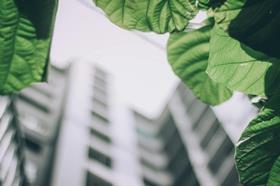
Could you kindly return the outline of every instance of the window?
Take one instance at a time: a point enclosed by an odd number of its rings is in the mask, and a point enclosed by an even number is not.
[[[38,108],[42,111],[46,113],[49,113],[50,111],[48,106],[43,104],[36,100],[32,98],[27,95],[23,94],[19,94],[20,101],[21,100],[22,100],[30,104],[31,105],[32,105]]]
[[[188,156],[186,153],[184,148],[181,148],[180,150],[172,160],[173,161],[169,161],[168,169],[172,175],[177,176],[182,174],[185,168],[190,167]]]
[[[107,92],[104,88],[100,87],[99,86],[95,84],[94,87],[94,94],[99,96],[100,97],[104,98],[105,100],[107,97]]]
[[[99,122],[106,124],[109,122],[108,118],[105,117],[98,113],[94,111],[91,112],[91,113],[95,121],[96,120]]]
[[[226,158],[230,155],[233,155],[231,154],[234,148],[234,146],[230,139],[227,136],[225,140],[223,143],[219,148],[210,161],[208,165],[208,166],[212,172],[212,173],[216,174],[218,171],[220,167]]]
[[[96,83],[102,86],[102,87],[106,86],[107,83],[106,82],[105,77],[103,77],[99,75],[95,75],[94,80],[95,80],[95,84]]]
[[[189,109],[189,111],[187,111],[188,116],[190,117],[194,124],[195,123],[196,123],[200,117],[203,117],[201,116],[205,111],[205,110],[208,106],[198,100],[194,100],[192,104],[188,107]]]
[[[145,186],[159,186],[159,185],[153,182],[147,178],[144,177],[143,180]]]
[[[28,136],[25,140],[25,141],[27,148],[36,153],[40,153],[40,152],[42,148],[41,146],[32,139],[31,140]]]
[[[183,144],[180,137],[179,138],[179,133],[178,135],[177,130],[172,137],[173,138],[170,138],[167,142],[164,147],[164,150],[168,156],[170,158],[174,157],[180,148],[180,147],[184,145]]]
[[[106,81],[103,81],[105,80],[97,76],[95,76],[94,82],[94,86],[97,87],[98,87],[104,90],[105,91],[106,91],[107,85]]]
[[[31,115],[28,113],[21,112],[19,116],[19,118],[20,124],[21,124],[25,127],[33,131],[42,135],[47,135],[49,133],[48,128],[48,126],[42,121],[38,118],[35,117],[35,115]]]
[[[189,168],[187,168],[186,170],[185,168],[184,174],[183,174],[177,178],[176,183],[175,181],[174,186],[197,186],[201,185],[199,184],[197,179],[193,171]]]
[[[111,168],[112,166],[112,161],[110,157],[90,147],[88,154],[88,157],[91,159],[95,160],[104,165],[107,167]]]
[[[99,76],[101,78],[106,79],[107,75],[105,71],[99,68],[95,68],[95,76]]]
[[[104,101],[106,100],[101,100],[98,98],[94,96],[93,99],[93,104],[94,106],[97,105],[100,107],[104,108],[102,109],[107,109],[108,106],[106,102]]]
[[[192,129],[196,131],[198,131],[202,128],[209,123],[213,122],[216,118],[211,108],[209,107],[205,107],[205,111],[204,109],[203,113],[197,122],[193,123]]]
[[[238,185],[239,181],[238,183],[238,174],[236,169],[235,166],[233,166],[230,172],[226,177],[222,184],[220,185],[224,186],[233,185]]]
[[[163,139],[164,141],[168,141],[169,139],[175,131],[176,129],[174,125],[175,125],[174,121],[172,117],[173,116],[169,116],[165,123],[164,123],[162,127],[161,125],[161,129],[159,133],[159,137]]]
[[[108,111],[108,109],[107,104],[100,100],[95,97],[93,99],[92,108],[94,111],[95,112],[102,113],[100,114],[104,117],[103,115],[107,115]]]
[[[93,128],[91,128],[90,131],[91,135],[93,135],[99,138],[100,139],[101,139],[106,142],[109,143],[111,143],[111,139],[106,135],[98,131]]]
[[[206,134],[201,141],[200,144],[203,149],[207,149],[206,148],[210,142],[213,137],[214,137],[216,133],[219,129],[220,125],[220,123],[216,120],[207,132]]]
[[[190,105],[193,101],[194,100],[196,99],[193,95],[183,83],[181,83],[178,88],[179,94],[183,102],[184,103],[186,104],[184,105]]]
[[[33,90],[38,92],[43,95],[49,98],[53,97],[52,96],[51,89],[49,86],[51,85],[47,84],[42,85],[44,86],[40,85],[34,85],[31,87],[30,88],[30,89],[34,89]]]
[[[89,172],[87,172],[86,181],[86,186],[112,186],[112,184],[97,176]]]
[[[140,162],[143,166],[148,168],[156,172],[160,172],[161,171],[161,167],[156,166],[152,164],[143,158],[140,158]]]

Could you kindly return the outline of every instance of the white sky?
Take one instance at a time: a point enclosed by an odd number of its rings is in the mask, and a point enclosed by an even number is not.
[[[134,33],[118,28],[110,22],[102,15],[82,5],[76,0],[60,0],[60,2],[55,29],[51,55],[52,61],[59,66],[63,66],[72,61],[85,60],[100,64],[102,66],[113,75],[117,87],[122,90],[121,94],[125,101],[142,111],[148,114],[156,114],[163,104],[165,100],[172,91],[177,79],[173,74],[166,58],[166,54],[165,50],[156,47]],[[148,34],[153,40],[162,44],[166,43],[168,35],[156,35]]]

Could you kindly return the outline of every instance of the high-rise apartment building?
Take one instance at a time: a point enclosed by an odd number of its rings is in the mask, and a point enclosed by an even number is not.
[[[14,105],[9,97],[0,97],[0,186],[20,186],[25,184],[26,182],[23,165],[24,163],[23,147],[21,139],[21,135],[19,131],[19,126],[16,118],[14,114]]]
[[[137,133],[140,158],[142,170],[142,175],[143,185],[148,186],[194,186],[198,185],[209,186],[235,186],[239,184],[238,175],[234,163],[234,141],[224,127],[228,123],[221,123],[213,112],[212,108],[204,104],[196,98],[193,95],[183,84],[180,84],[168,102],[168,104],[158,118],[154,119],[150,119],[134,111]],[[246,114],[248,118],[254,110],[250,108]],[[246,118],[243,118],[243,122],[246,122]]]
[[[69,73],[69,84],[68,95],[66,99],[66,104],[59,141],[52,185],[57,186],[65,185],[70,186],[112,186],[137,185],[138,176],[125,178],[126,176],[131,175],[135,172],[132,168],[133,164],[130,160],[132,156],[124,160],[120,154],[129,155],[127,146],[119,142],[118,138],[122,134],[115,135],[118,129],[113,129],[119,121],[121,111],[116,112],[116,106],[112,98],[112,77],[99,67],[95,67],[90,64],[81,62],[73,64],[70,68]]]
[[[25,161],[25,170],[28,183],[33,186],[44,186],[49,184],[55,151],[55,148],[60,126],[60,121],[62,117],[64,97],[66,93],[65,89],[67,76],[67,71],[52,66],[50,70],[49,82],[47,83],[35,84],[29,88],[22,90],[14,101],[17,112],[16,116],[19,122],[23,138],[22,139],[23,143],[25,143],[24,149]]]
[[[108,116],[108,93],[106,80],[107,76],[103,71],[88,64],[82,63],[76,63],[71,65],[69,72],[68,94],[66,98],[66,105],[62,122],[61,120],[62,126],[59,141],[55,166],[53,184],[58,186],[63,185],[103,185],[105,186],[113,184],[109,181],[111,176],[111,170],[113,162],[110,152],[110,147],[111,139],[109,134],[110,120]]]
[[[63,111],[63,105],[67,75],[66,71],[52,66],[50,72],[50,76],[49,83],[35,84],[12,97],[0,97],[1,112],[0,131],[1,131],[0,160],[1,163],[0,168],[2,175],[0,185],[14,186],[19,185],[44,186],[49,184],[55,151],[56,141],[60,126],[60,122]]]
[[[20,185],[42,186],[46,185],[59,186],[65,185],[70,186],[188,186],[195,185],[212,186],[233,186],[238,185],[238,176],[234,167],[233,152],[237,134],[232,134],[231,131],[240,131],[242,128],[228,128],[228,121],[218,119],[212,109],[195,98],[192,94],[183,84],[179,85],[158,117],[151,119],[138,112],[129,110],[119,99],[123,95],[116,95],[118,89],[114,85],[114,78],[101,68],[88,63],[81,62],[75,63],[64,69],[52,67],[50,71],[50,80],[48,84],[36,84],[29,88],[24,90],[15,98],[0,97],[0,184],[5,186]],[[238,121],[245,121],[251,110],[247,109]]]

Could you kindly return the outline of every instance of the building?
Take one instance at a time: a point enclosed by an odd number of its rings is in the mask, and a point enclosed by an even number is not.
[[[63,105],[67,75],[66,71],[52,66],[50,72],[51,73],[49,83],[35,84],[30,87],[20,92],[20,94],[10,97],[0,97],[1,106],[0,125],[1,136],[0,149],[0,155],[1,185],[13,186],[16,185],[44,186],[49,184],[55,151],[56,143],[59,132],[61,118],[63,114]]]
[[[234,122],[216,117],[217,112],[214,113],[213,109],[197,100],[185,86],[180,84],[176,89],[159,116],[151,119],[138,112],[129,110],[120,99],[123,95],[118,95],[117,87],[114,87],[114,78],[100,67],[81,61],[63,69],[51,67],[49,84],[35,84],[31,87],[22,91],[16,98],[0,97],[0,185],[62,186],[60,185],[75,186],[181,186],[203,185],[207,186],[238,185],[238,177],[234,165],[233,157],[234,145],[238,135],[236,131],[241,131],[241,125],[236,125],[236,122],[246,124],[251,108],[247,109],[242,115],[233,115],[239,119]],[[238,128],[228,127],[229,122]]]
[[[150,119],[134,111],[134,116],[136,125],[136,129],[138,137],[139,154],[142,170],[141,178],[142,176],[143,185],[148,186],[193,186],[199,185],[212,186],[235,186],[239,184],[238,175],[234,163],[234,142],[237,140],[231,138],[231,136],[224,126],[228,123],[221,123],[214,113],[212,108],[204,104],[194,97],[192,93],[182,84],[180,84],[168,102],[167,105],[160,115],[160,116],[154,119]],[[254,109],[250,107],[247,112],[236,117],[242,117],[244,125],[250,117],[254,112]],[[248,117],[244,119],[244,114]]]
[[[21,135],[19,131],[20,127],[14,114],[14,105],[9,97],[0,97],[0,185],[7,186],[20,186],[25,184],[26,182],[23,164],[24,164],[24,158],[23,151],[22,147],[23,147],[21,139]]]
[[[87,63],[80,62],[72,64],[69,70],[69,80],[68,95],[66,99],[66,104],[59,141],[52,185],[57,186],[65,185],[70,186],[107,186],[116,185],[120,186],[127,185],[137,185],[138,176],[132,176],[128,179],[126,175],[131,175],[135,172],[132,163],[127,167],[128,160],[133,158],[127,151],[127,145],[120,140],[121,135],[117,134],[118,129],[113,129],[120,123],[121,115],[121,109],[117,108],[116,104],[112,98],[113,81],[109,74],[100,68]],[[136,156],[134,162],[138,162]],[[128,157],[123,159],[124,155]],[[129,146],[135,147],[134,144]]]
[[[100,68],[86,63],[75,63],[70,67],[68,93],[59,141],[52,185],[87,186],[122,186],[126,185],[135,186],[168,186],[203,185],[207,186],[238,185],[238,177],[235,169],[233,155],[235,138],[228,128],[227,123],[234,123],[228,120],[221,120],[217,118],[212,108],[196,99],[184,85],[180,84],[159,116],[153,119],[143,116],[140,112],[131,111],[118,102],[112,77]],[[246,124],[253,109],[249,108],[243,114],[235,115],[240,123]]]
[[[48,84],[35,84],[24,90],[18,95],[12,98],[6,97],[0,97],[1,107],[0,124],[0,172],[3,176],[0,179],[0,185],[29,185],[33,186],[56,185],[80,186],[81,185],[100,185],[104,186],[109,185],[117,185],[122,186],[126,183],[132,183],[129,185],[137,185],[138,174],[136,174],[129,179],[126,178],[127,175],[133,175],[136,171],[127,168],[127,162],[132,166],[133,162],[137,162],[137,158],[130,155],[127,151],[132,152],[135,145],[128,145],[121,139],[119,135],[113,132],[116,125],[123,118],[127,119],[128,109],[123,109],[125,117],[120,117],[120,108],[115,114],[116,104],[112,101],[111,88],[112,88],[110,76],[100,68],[94,66],[88,63],[79,62],[75,63],[64,69],[52,67],[50,71],[50,80]],[[131,164],[129,159],[133,159]],[[123,159],[124,155],[128,158]]]
[[[61,119],[63,115],[63,109],[64,97],[66,93],[66,89],[67,71],[52,66],[50,70],[49,83],[35,84],[29,88],[22,90],[14,101],[17,112],[16,118],[18,119],[25,145],[24,149],[25,161],[25,171],[29,185],[36,186],[40,185],[41,186],[49,185],[54,156],[56,147],[57,137],[59,133]]]

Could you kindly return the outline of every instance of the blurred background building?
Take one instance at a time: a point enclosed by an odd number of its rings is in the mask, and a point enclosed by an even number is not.
[[[219,117],[219,109],[214,109],[197,100],[183,84],[179,84],[167,101],[165,106],[156,118],[151,118],[134,109],[129,109],[118,101],[114,95],[115,90],[113,77],[100,68],[89,63],[72,63],[69,67],[62,69],[52,66],[50,72],[50,80],[48,84],[37,84],[23,91],[17,97],[0,97],[0,185],[11,186],[21,185],[44,186],[59,186],[63,185],[72,186],[190,186],[200,185],[212,186],[233,186],[238,185],[238,177],[233,160],[234,144],[243,126],[255,112],[254,108],[248,107],[235,117],[240,117],[235,120],[244,124],[236,126],[234,131],[230,125],[235,122],[225,122]],[[240,102],[245,99],[242,95]]]
[[[168,102],[166,106],[158,118],[154,119],[149,119],[142,115],[136,112],[134,113],[136,122],[139,145],[140,159],[142,166],[142,177],[144,185],[151,186],[166,186],[170,185],[179,186],[193,186],[197,185],[214,186],[233,186],[238,185],[238,176],[234,164],[234,146],[232,140],[226,132],[222,123],[218,120],[213,111],[209,106],[204,104],[194,97],[190,91],[182,84],[180,84]]]
[[[20,126],[25,146],[24,150],[25,160],[25,170],[28,183],[33,186],[44,186],[50,184],[51,171],[53,167],[53,162],[56,149],[57,139],[63,115],[64,103],[64,98],[67,93],[66,89],[67,71],[63,69],[59,69],[53,66],[51,66],[49,84],[36,84],[31,87],[20,92],[20,93],[14,101],[16,108],[17,115],[16,116]]]
[[[19,129],[19,123],[18,123],[14,108],[14,104],[12,103],[10,98],[6,97],[0,97],[0,185],[7,186],[11,186],[11,185],[15,186],[26,185],[26,180],[24,168],[25,164],[23,150],[24,146],[20,130]]]

